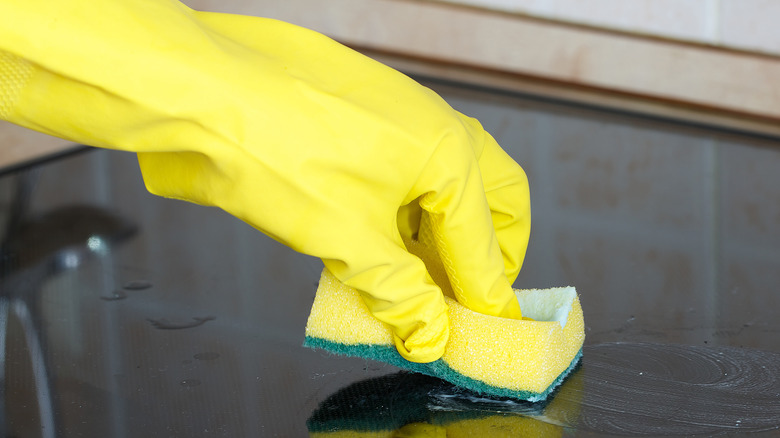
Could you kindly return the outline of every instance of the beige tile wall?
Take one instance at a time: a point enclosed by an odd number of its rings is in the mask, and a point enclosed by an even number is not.
[[[669,102],[680,102],[742,114],[780,118],[780,93],[776,92],[776,77],[780,77],[780,59],[710,49],[706,46],[682,45],[670,41],[604,32],[505,14],[488,13],[477,9],[454,7],[438,1],[360,0],[289,0],[284,3],[260,0],[250,3],[237,1],[185,0],[193,8],[262,16],[280,19],[317,30],[348,44],[462,65],[482,67],[511,74],[551,80]],[[632,9],[625,9],[625,22],[639,20]],[[653,16],[667,16],[649,5],[646,10]],[[679,16],[695,18],[697,14],[681,11]],[[673,14],[667,20],[672,24],[677,16]],[[696,27],[685,23],[684,28]]]
[[[609,0],[443,0],[450,3],[489,8],[495,10],[584,24],[594,26],[654,35],[660,35],[688,40],[705,41],[710,37],[713,16],[717,9],[717,1],[703,0],[635,0],[629,1]]]
[[[721,42],[725,45],[760,51],[777,55],[780,54],[780,16],[780,2],[772,0],[721,0],[719,33]]]
[[[780,3],[770,0],[587,0],[433,0],[453,3],[576,23],[605,28],[697,42],[745,50],[758,51],[771,54],[780,55],[780,27],[776,25],[780,17]]]
[[[486,68],[517,80],[550,81],[553,87],[562,84],[593,93],[606,92],[621,99],[628,97],[675,109],[691,107],[695,111],[712,111],[723,119],[760,123],[776,135],[780,118],[780,96],[776,78],[780,77],[780,57],[711,49],[707,47],[565,25],[554,21],[540,21],[533,17],[540,17],[709,43],[732,41],[734,47],[780,53],[780,37],[774,24],[780,5],[771,1],[749,0],[645,0],[641,1],[597,0],[586,2],[571,0],[440,0],[418,1],[384,0],[288,0],[283,2],[266,0],[184,0],[189,6],[199,9],[273,17],[314,29],[351,45],[464,67]],[[0,121],[0,167],[30,160],[68,146],[64,141],[27,134]],[[522,13],[527,15],[498,14],[450,4],[455,2]]]
[[[705,46],[681,45],[671,41],[638,37],[561,24],[556,21],[584,23],[594,26],[710,43],[729,41],[736,47],[780,53],[778,26],[774,26],[780,5],[774,2],[755,0],[645,0],[641,1],[595,0],[586,2],[571,0],[441,0],[419,1],[383,0],[289,0],[283,2],[266,0],[184,0],[189,5],[198,9],[272,17],[312,28],[351,45],[423,59],[440,61],[445,65],[470,66],[489,69],[519,80],[540,80],[569,85],[594,92],[606,91],[620,97],[638,98],[675,109],[691,105],[698,111],[716,111],[721,119],[757,121],[775,132],[778,125],[771,120],[780,120],[780,98],[776,78],[780,76],[780,58],[709,49]],[[67,146],[66,142],[42,136],[34,136],[0,122],[0,168],[48,154]],[[455,2],[522,13],[527,15],[498,14],[450,4]],[[554,21],[541,21],[532,17],[550,18]]]

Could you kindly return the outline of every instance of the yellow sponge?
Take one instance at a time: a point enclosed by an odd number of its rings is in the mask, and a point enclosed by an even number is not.
[[[584,338],[584,325],[582,311],[575,289],[571,287],[540,290],[515,290],[524,315],[534,321],[507,319],[484,315],[471,311],[452,298],[445,297],[449,307],[450,337],[443,357],[435,362],[422,364],[405,361],[395,349],[391,329],[378,320],[369,312],[358,291],[341,283],[327,269],[323,271],[306,329],[305,346],[325,349],[334,353],[380,360],[405,369],[438,377],[460,386],[485,394],[535,401],[544,400],[563,380],[579,361]]]

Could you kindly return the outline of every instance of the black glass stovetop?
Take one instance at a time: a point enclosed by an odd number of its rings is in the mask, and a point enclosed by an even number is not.
[[[115,151],[90,150],[0,175],[0,226],[4,229],[0,278],[0,370],[3,379],[0,415],[0,437],[92,437],[417,436],[426,431],[461,436],[631,436],[728,435],[775,436],[780,425],[780,323],[776,317],[780,302],[780,154],[779,141],[495,92],[430,82],[454,107],[479,119],[528,173],[532,194],[533,224],[530,246],[516,288],[576,286],[587,322],[583,362],[547,402],[537,404],[481,397],[432,378],[403,373],[384,363],[334,356],[302,347],[304,328],[322,265],[318,260],[293,252],[222,211],[152,196],[145,191],[134,155]]]

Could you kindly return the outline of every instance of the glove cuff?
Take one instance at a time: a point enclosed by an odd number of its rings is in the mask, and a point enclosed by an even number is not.
[[[12,118],[12,114],[21,93],[28,83],[35,70],[34,66],[29,62],[24,59],[7,52],[0,50],[0,119],[13,122]]]

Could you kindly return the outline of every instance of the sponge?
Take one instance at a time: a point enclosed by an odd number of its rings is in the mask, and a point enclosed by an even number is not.
[[[395,349],[391,329],[372,315],[363,301],[358,291],[343,284],[326,269],[322,274],[307,325],[304,346],[323,349],[337,354],[361,357],[385,362],[400,368],[440,378],[454,384],[482,394],[526,400],[533,402],[544,400],[576,366],[580,359],[584,337],[584,321],[576,290],[572,287],[537,290],[514,290],[524,315],[534,320],[518,320],[495,317],[473,312],[450,297],[444,296],[449,308],[450,336],[442,359],[428,363],[415,363],[405,360]]]

